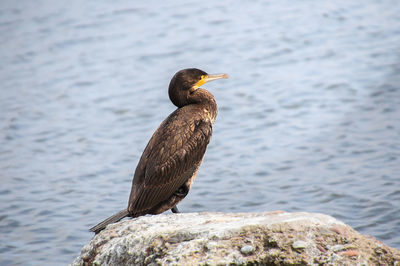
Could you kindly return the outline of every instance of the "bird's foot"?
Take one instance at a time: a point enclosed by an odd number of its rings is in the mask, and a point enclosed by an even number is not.
[[[180,212],[177,207],[177,206],[174,207],[170,210],[174,213],[180,213]]]

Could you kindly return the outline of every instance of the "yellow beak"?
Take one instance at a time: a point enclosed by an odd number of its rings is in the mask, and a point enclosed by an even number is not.
[[[208,82],[219,79],[227,79],[229,77],[228,74],[210,74],[206,75],[203,75],[201,78],[192,88],[195,89],[199,88],[199,87]]]

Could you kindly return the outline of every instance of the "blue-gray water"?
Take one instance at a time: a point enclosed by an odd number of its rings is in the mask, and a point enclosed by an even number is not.
[[[0,4],[0,252],[0,264],[51,265],[70,263],[92,236],[88,228],[127,205],[133,171],[148,140],[161,121],[175,108],[168,100],[167,87],[172,76],[179,68],[196,67],[211,73],[227,72],[231,78],[204,85],[215,95],[219,108],[213,136],[197,179],[189,195],[180,205],[181,212],[203,211],[248,212],[277,210],[319,212],[331,215],[393,247],[400,248],[400,6],[397,0],[335,1],[188,1],[26,1],[2,0]]]

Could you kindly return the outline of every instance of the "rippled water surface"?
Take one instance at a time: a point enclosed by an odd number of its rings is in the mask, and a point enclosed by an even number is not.
[[[230,74],[230,80],[216,81],[205,86],[215,95],[219,108],[213,136],[197,179],[189,195],[179,206],[183,212],[205,211],[246,212],[277,210],[319,212],[332,215],[366,234],[372,235],[389,245],[400,249],[400,6],[397,1],[335,1],[328,4],[322,1],[158,1],[19,1],[3,0],[0,4],[0,236],[0,265],[53,265],[70,263],[92,236],[88,228],[127,205],[133,171],[148,140],[161,121],[174,109],[167,96],[168,81],[178,69],[196,67],[211,73],[225,72]]]

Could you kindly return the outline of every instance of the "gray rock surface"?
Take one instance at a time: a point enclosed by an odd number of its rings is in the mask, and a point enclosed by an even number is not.
[[[110,225],[95,237],[83,248],[79,257],[75,259],[71,265],[200,265],[259,264],[282,265],[282,264],[345,265],[400,265],[400,251],[389,247],[372,237],[362,235],[347,225],[329,216],[315,213],[289,213],[278,211],[265,213],[200,213],[170,214],[140,217]]]

